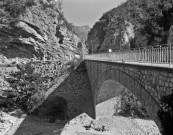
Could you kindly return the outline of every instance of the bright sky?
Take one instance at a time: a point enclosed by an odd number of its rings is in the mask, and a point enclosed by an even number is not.
[[[63,0],[63,11],[65,16],[67,20],[75,25],[79,26],[84,25],[86,25],[93,26],[98,19],[107,11],[108,11],[113,8],[116,7],[126,0]]]

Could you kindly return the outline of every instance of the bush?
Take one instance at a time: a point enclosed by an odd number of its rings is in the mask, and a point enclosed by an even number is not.
[[[26,8],[31,7],[35,5],[36,5],[36,4],[35,0],[8,0],[4,1],[4,3],[2,7],[4,7],[5,11],[6,11],[13,17],[17,17],[25,12]]]
[[[36,5],[36,1],[34,0],[26,0],[26,4],[25,2],[26,7],[31,7]]]
[[[38,107],[40,103],[44,96],[47,86],[45,82],[47,78],[45,78],[41,77],[41,75],[37,73],[34,73],[34,68],[30,65],[32,64],[30,64],[24,65],[19,65],[17,66],[20,71],[12,74],[10,78],[6,78],[12,88],[12,90],[7,92],[6,94],[6,98],[4,98],[2,99],[3,103],[1,105],[0,103],[0,108],[6,108],[11,110],[13,109],[20,108],[24,111],[27,112],[31,112],[36,108]]]
[[[146,110],[143,108],[141,104],[133,94],[127,91],[123,91],[125,92],[122,95],[121,101],[121,105],[120,112],[116,113],[119,115],[127,116],[136,117],[142,118],[146,119],[144,118],[149,118],[149,117]]]
[[[173,91],[172,94],[165,96],[162,97],[160,101],[161,103],[162,109],[158,111],[158,116],[160,120],[163,130],[163,134],[169,135],[173,134]]]
[[[0,109],[4,109],[8,111],[10,111],[16,109],[21,109],[27,113],[31,113],[32,112],[40,106],[45,100],[45,94],[50,87],[54,84],[57,79],[54,79],[57,77],[66,72],[68,72],[68,68],[72,67],[70,66],[72,65],[64,65],[59,69],[59,73],[58,74],[54,74],[54,72],[49,72],[43,68],[39,69],[45,72],[40,72],[34,68],[38,66],[34,64],[36,63],[29,63],[25,65],[23,64],[17,65],[17,67],[19,71],[10,75],[10,77],[6,78],[6,80],[9,84],[11,88],[11,90],[6,91],[5,96],[3,94],[3,98],[1,100],[1,94],[0,97]],[[54,64],[49,64],[49,66],[52,70],[52,65],[54,68]],[[62,64],[61,62],[58,64]],[[43,73],[47,72],[46,73],[46,74]],[[40,65],[41,67],[41,62]]]

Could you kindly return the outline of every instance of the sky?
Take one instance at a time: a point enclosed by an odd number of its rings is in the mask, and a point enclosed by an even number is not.
[[[89,25],[91,27],[100,19],[103,14],[104,13],[115,7],[116,7],[125,1],[127,0],[63,0],[63,11],[66,19],[71,23],[72,23],[77,26],[85,25]]]

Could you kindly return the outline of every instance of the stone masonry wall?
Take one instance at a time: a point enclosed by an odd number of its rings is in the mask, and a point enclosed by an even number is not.
[[[105,81],[111,79],[116,81],[122,84],[123,85],[133,93],[141,102],[148,112],[151,117],[157,124],[160,128],[160,123],[158,119],[157,113],[160,108],[159,99],[163,96],[171,94],[171,90],[173,86],[173,73],[172,69],[168,68],[157,67],[147,66],[133,65],[131,64],[121,63],[105,62],[99,61],[85,61],[91,85],[93,97],[96,106],[97,95],[100,85]]]
[[[61,100],[64,99],[67,103],[67,107],[66,105],[67,110],[65,112],[67,116],[71,119],[72,119],[79,115],[83,113],[85,113],[94,119],[95,115],[94,107],[93,103],[91,91],[90,84],[87,73],[86,68],[84,63],[81,63],[77,68],[73,70],[65,80],[50,94],[46,101],[43,105],[39,112],[39,116],[43,116],[45,117],[54,115],[52,110],[55,110],[56,107],[58,107],[59,100],[57,99],[61,98]]]

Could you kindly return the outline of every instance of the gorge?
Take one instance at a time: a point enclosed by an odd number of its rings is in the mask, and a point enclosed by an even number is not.
[[[2,0],[0,3],[0,103],[0,132],[17,135],[27,134],[36,135],[40,134],[45,135],[68,135],[75,134],[80,135],[101,134],[105,135],[122,134],[161,134],[156,124],[158,107],[150,103],[151,99],[147,91],[151,92],[152,96],[157,98],[157,104],[162,96],[167,95],[168,103],[171,98],[172,77],[171,60],[169,68],[150,67],[132,65],[123,60],[118,63],[115,61],[108,61],[100,62],[100,60],[85,59],[86,54],[93,55],[91,54],[106,53],[111,49],[111,55],[117,51],[125,51],[138,48],[166,44],[172,44],[173,4],[172,0],[128,0],[117,7],[106,12],[95,24],[92,29],[88,25],[80,26],[68,22],[63,13],[63,3],[56,0]],[[18,125],[15,120],[20,121]],[[172,53],[166,55],[170,57]],[[108,53],[106,58],[110,58]],[[137,100],[141,98],[141,103]],[[161,115],[163,120],[165,115]],[[167,135],[173,131],[168,131]],[[169,51],[173,52],[171,47]],[[148,112],[151,117],[148,117]],[[170,119],[166,117],[166,120]]]

